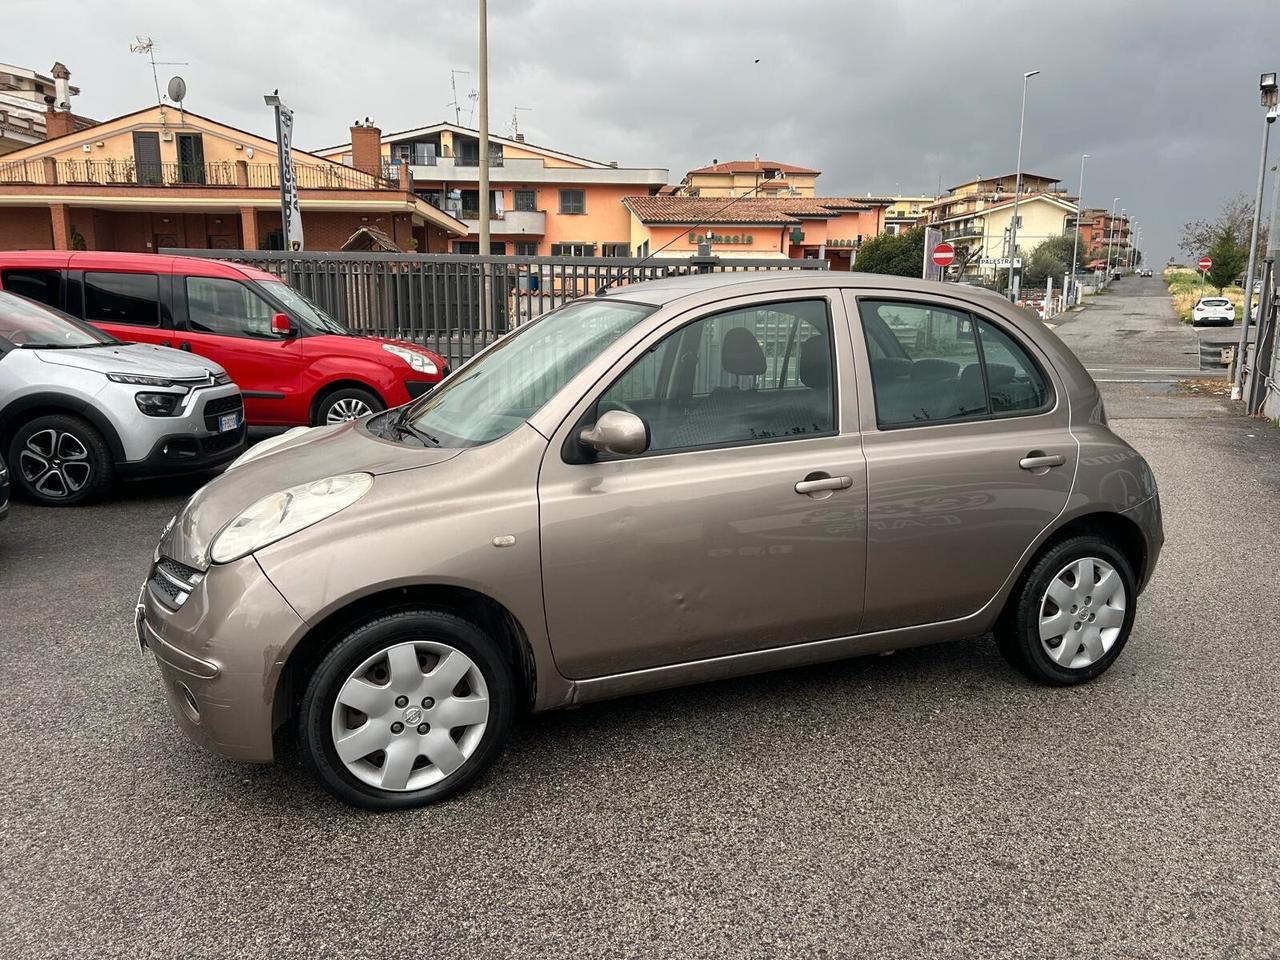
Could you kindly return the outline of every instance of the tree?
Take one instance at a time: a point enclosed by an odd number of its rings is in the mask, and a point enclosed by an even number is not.
[[[1248,248],[1240,242],[1230,226],[1224,226],[1219,231],[1214,241],[1207,252],[1212,261],[1212,266],[1206,275],[1207,282],[1217,288],[1220,295],[1225,287],[1233,283],[1246,267],[1248,255]]]
[[[1063,235],[1047,238],[1032,249],[1026,258],[1022,275],[1024,284],[1037,287],[1045,285],[1048,277],[1061,278],[1068,273],[1076,238],[1072,232]],[[1082,244],[1076,252],[1078,269],[1087,261],[1087,252]]]
[[[857,271],[911,277],[921,277],[924,255],[925,227],[919,226],[897,235],[881,234],[864,243],[858,251],[854,266]]]
[[[1218,239],[1224,229],[1229,229],[1238,243],[1248,249],[1254,209],[1253,201],[1244,192],[1228,198],[1223,204],[1217,217],[1213,221],[1202,219],[1190,221],[1183,225],[1179,248],[1192,260],[1198,260]],[[1259,250],[1267,250],[1267,226],[1264,220],[1259,227]]]

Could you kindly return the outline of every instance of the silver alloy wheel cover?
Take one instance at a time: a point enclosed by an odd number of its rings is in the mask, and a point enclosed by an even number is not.
[[[1095,557],[1086,557],[1068,563],[1051,581],[1039,605],[1038,626],[1041,646],[1054,663],[1066,669],[1082,669],[1102,659],[1120,637],[1126,614],[1127,594],[1123,580],[1117,570],[1106,561]]]
[[[326,423],[335,424],[361,418],[372,413],[372,408],[365,402],[357,398],[348,397],[337,400],[330,406],[326,415]]]
[[[92,477],[93,469],[87,448],[81,439],[70,433],[49,428],[32,433],[18,454],[18,467],[24,479],[34,491],[49,499],[64,499],[82,490]]]
[[[378,789],[400,792],[420,790],[438,783],[454,773],[474,754],[484,735],[490,712],[489,693],[483,674],[473,660],[454,647],[437,641],[417,640],[395,644],[372,655],[354,669],[340,687],[331,714],[331,735],[336,754],[349,772],[363,782]],[[382,662],[388,673],[386,684],[373,683],[365,677]],[[365,714],[365,722],[352,728],[348,723],[351,709]],[[419,653],[436,660],[428,672],[422,670]],[[453,692],[464,679],[468,689],[467,696],[454,696]],[[380,765],[369,758],[380,753],[384,756]],[[428,726],[427,733],[418,732],[419,725]],[[419,757],[425,758],[425,765],[416,766]],[[398,733],[393,730],[393,723],[403,727]],[[397,698],[408,700],[397,706]]]

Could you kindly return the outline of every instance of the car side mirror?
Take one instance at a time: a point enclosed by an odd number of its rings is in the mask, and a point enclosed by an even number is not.
[[[643,453],[648,449],[650,440],[648,427],[644,420],[635,414],[620,410],[610,410],[601,415],[594,425],[582,429],[579,434],[580,443],[596,452],[627,456],[635,456]]]
[[[275,313],[271,318],[270,328],[272,333],[279,336],[286,337],[290,336],[296,331],[290,318],[286,313]]]

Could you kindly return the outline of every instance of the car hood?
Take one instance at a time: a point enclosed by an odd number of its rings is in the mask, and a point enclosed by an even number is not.
[[[34,350],[40,360],[50,364],[100,372],[104,374],[117,372],[185,380],[199,380],[224,371],[220,365],[210,360],[171,348],[145,344],[117,344],[86,348]]]
[[[462,452],[460,448],[424,448],[382,440],[372,435],[362,420],[302,431],[269,452],[229,470],[200,489],[177,515],[171,529],[161,538],[159,553],[202,570],[209,566],[208,554],[213,540],[226,525],[257,500],[287,488],[341,474],[363,472],[378,475],[429,466],[449,460]]]

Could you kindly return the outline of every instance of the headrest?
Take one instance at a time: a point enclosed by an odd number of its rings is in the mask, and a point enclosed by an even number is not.
[[[910,375],[912,363],[909,359],[896,357],[885,357],[870,360],[874,379],[883,382],[894,379],[905,379]]]
[[[934,382],[956,378],[959,372],[959,364],[952,361],[936,358],[924,358],[914,362],[911,371],[911,377],[912,381]]]
[[[988,363],[987,370],[988,383],[993,387],[1008,384],[1013,380],[1016,371],[1013,366],[1004,364],[996,364]]]
[[[831,360],[828,339],[825,335],[818,334],[805,340],[801,345],[798,366],[799,378],[804,385],[811,388],[825,388],[830,384]]]
[[[961,372],[960,381],[964,385],[981,389],[982,385],[982,371],[980,363],[972,363],[965,366]]]
[[[733,327],[728,330],[723,341],[721,351],[721,364],[724,371],[735,376],[756,376],[764,374],[766,369],[766,361],[763,349],[753,333],[744,327]]]

